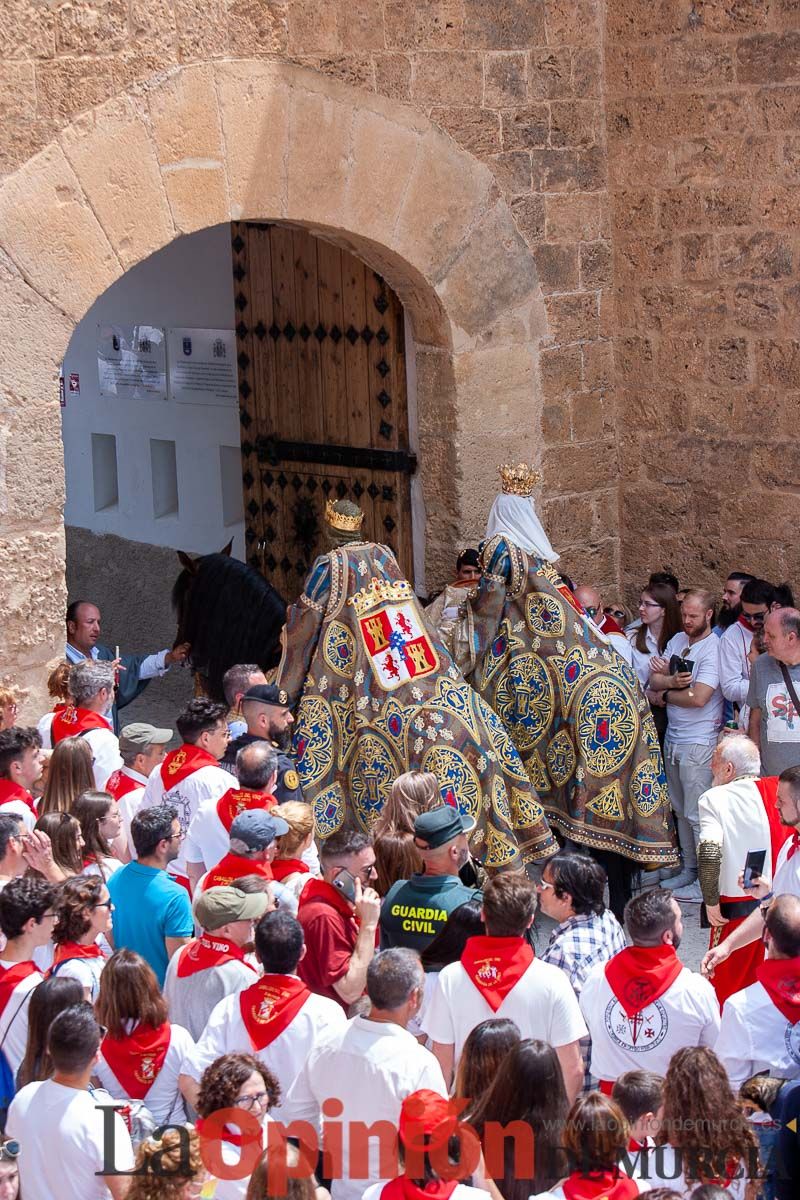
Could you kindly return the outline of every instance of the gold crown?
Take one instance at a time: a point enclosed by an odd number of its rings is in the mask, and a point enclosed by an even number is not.
[[[392,602],[396,603],[414,600],[414,594],[410,584],[404,580],[392,582],[373,577],[368,586],[364,588],[348,599],[348,603],[354,607],[358,616],[362,616],[372,608],[379,604]]]
[[[541,473],[523,462],[513,466],[506,464],[500,467],[500,471],[503,493],[524,496],[532,495],[534,488],[542,479]]]
[[[359,511],[358,515],[354,516],[345,514],[337,511],[334,507],[334,502],[327,500],[325,510],[325,520],[328,525],[335,529],[346,532],[358,532],[361,528],[364,517],[363,511]]]

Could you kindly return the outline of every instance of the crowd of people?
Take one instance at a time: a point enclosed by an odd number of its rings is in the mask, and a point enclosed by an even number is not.
[[[568,839],[536,872],[486,870],[471,841],[476,821],[444,798],[435,773],[413,768],[396,778],[369,831],[348,821],[324,837],[301,787],[292,748],[291,697],[254,664],[235,664],[225,676],[226,704],[199,697],[187,702],[170,729],[124,719],[119,710],[190,650],[185,645],[153,655],[123,657],[100,645],[100,609],[80,601],[68,609],[66,656],[48,677],[53,706],[34,727],[20,725],[13,688],[0,693],[0,1199],[50,1200],[65,1191],[88,1200],[189,1197],[366,1200],[526,1200],[530,1197],[623,1200],[649,1190],[656,1200],[788,1200],[800,1173],[800,705],[800,615],[787,588],[735,571],[717,596],[660,571],[641,590],[637,617],[590,585],[565,584],[642,686],[658,732],[680,850],[680,866],[636,870],[621,924],[611,907],[602,853]],[[711,939],[700,972],[679,959],[684,905],[699,905]],[[439,617],[456,624],[459,592],[481,576],[478,554],[467,551]],[[537,908],[550,922],[537,934]]]

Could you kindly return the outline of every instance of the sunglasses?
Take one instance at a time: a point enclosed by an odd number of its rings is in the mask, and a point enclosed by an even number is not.
[[[587,606],[584,611],[592,618],[597,615],[598,611],[598,606]]]
[[[20,1145],[18,1141],[12,1139],[5,1142],[0,1146],[0,1161],[5,1160],[16,1160],[20,1151]]]
[[[603,610],[604,615],[616,618],[624,619],[626,614],[622,610],[614,608],[610,606],[605,606]]]

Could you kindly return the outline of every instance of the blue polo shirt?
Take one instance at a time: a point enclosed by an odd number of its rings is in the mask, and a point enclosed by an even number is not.
[[[111,875],[106,883],[114,906],[113,919],[113,936],[116,949],[127,948],[138,953],[150,964],[163,988],[168,962],[165,938],[191,938],[195,930],[189,896],[185,888],[175,882],[164,870],[143,865],[134,860]]]

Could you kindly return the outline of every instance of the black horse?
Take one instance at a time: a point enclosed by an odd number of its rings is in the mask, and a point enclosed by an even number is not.
[[[176,644],[187,642],[191,645],[190,664],[197,675],[203,692],[218,702],[225,702],[222,684],[223,674],[236,663],[256,663],[265,671],[277,666],[280,659],[280,634],[286,618],[286,602],[272,585],[252,567],[230,556],[231,543],[222,552],[209,554],[193,559],[182,551],[177,553],[183,567],[172,589],[172,603],[178,622]]]

